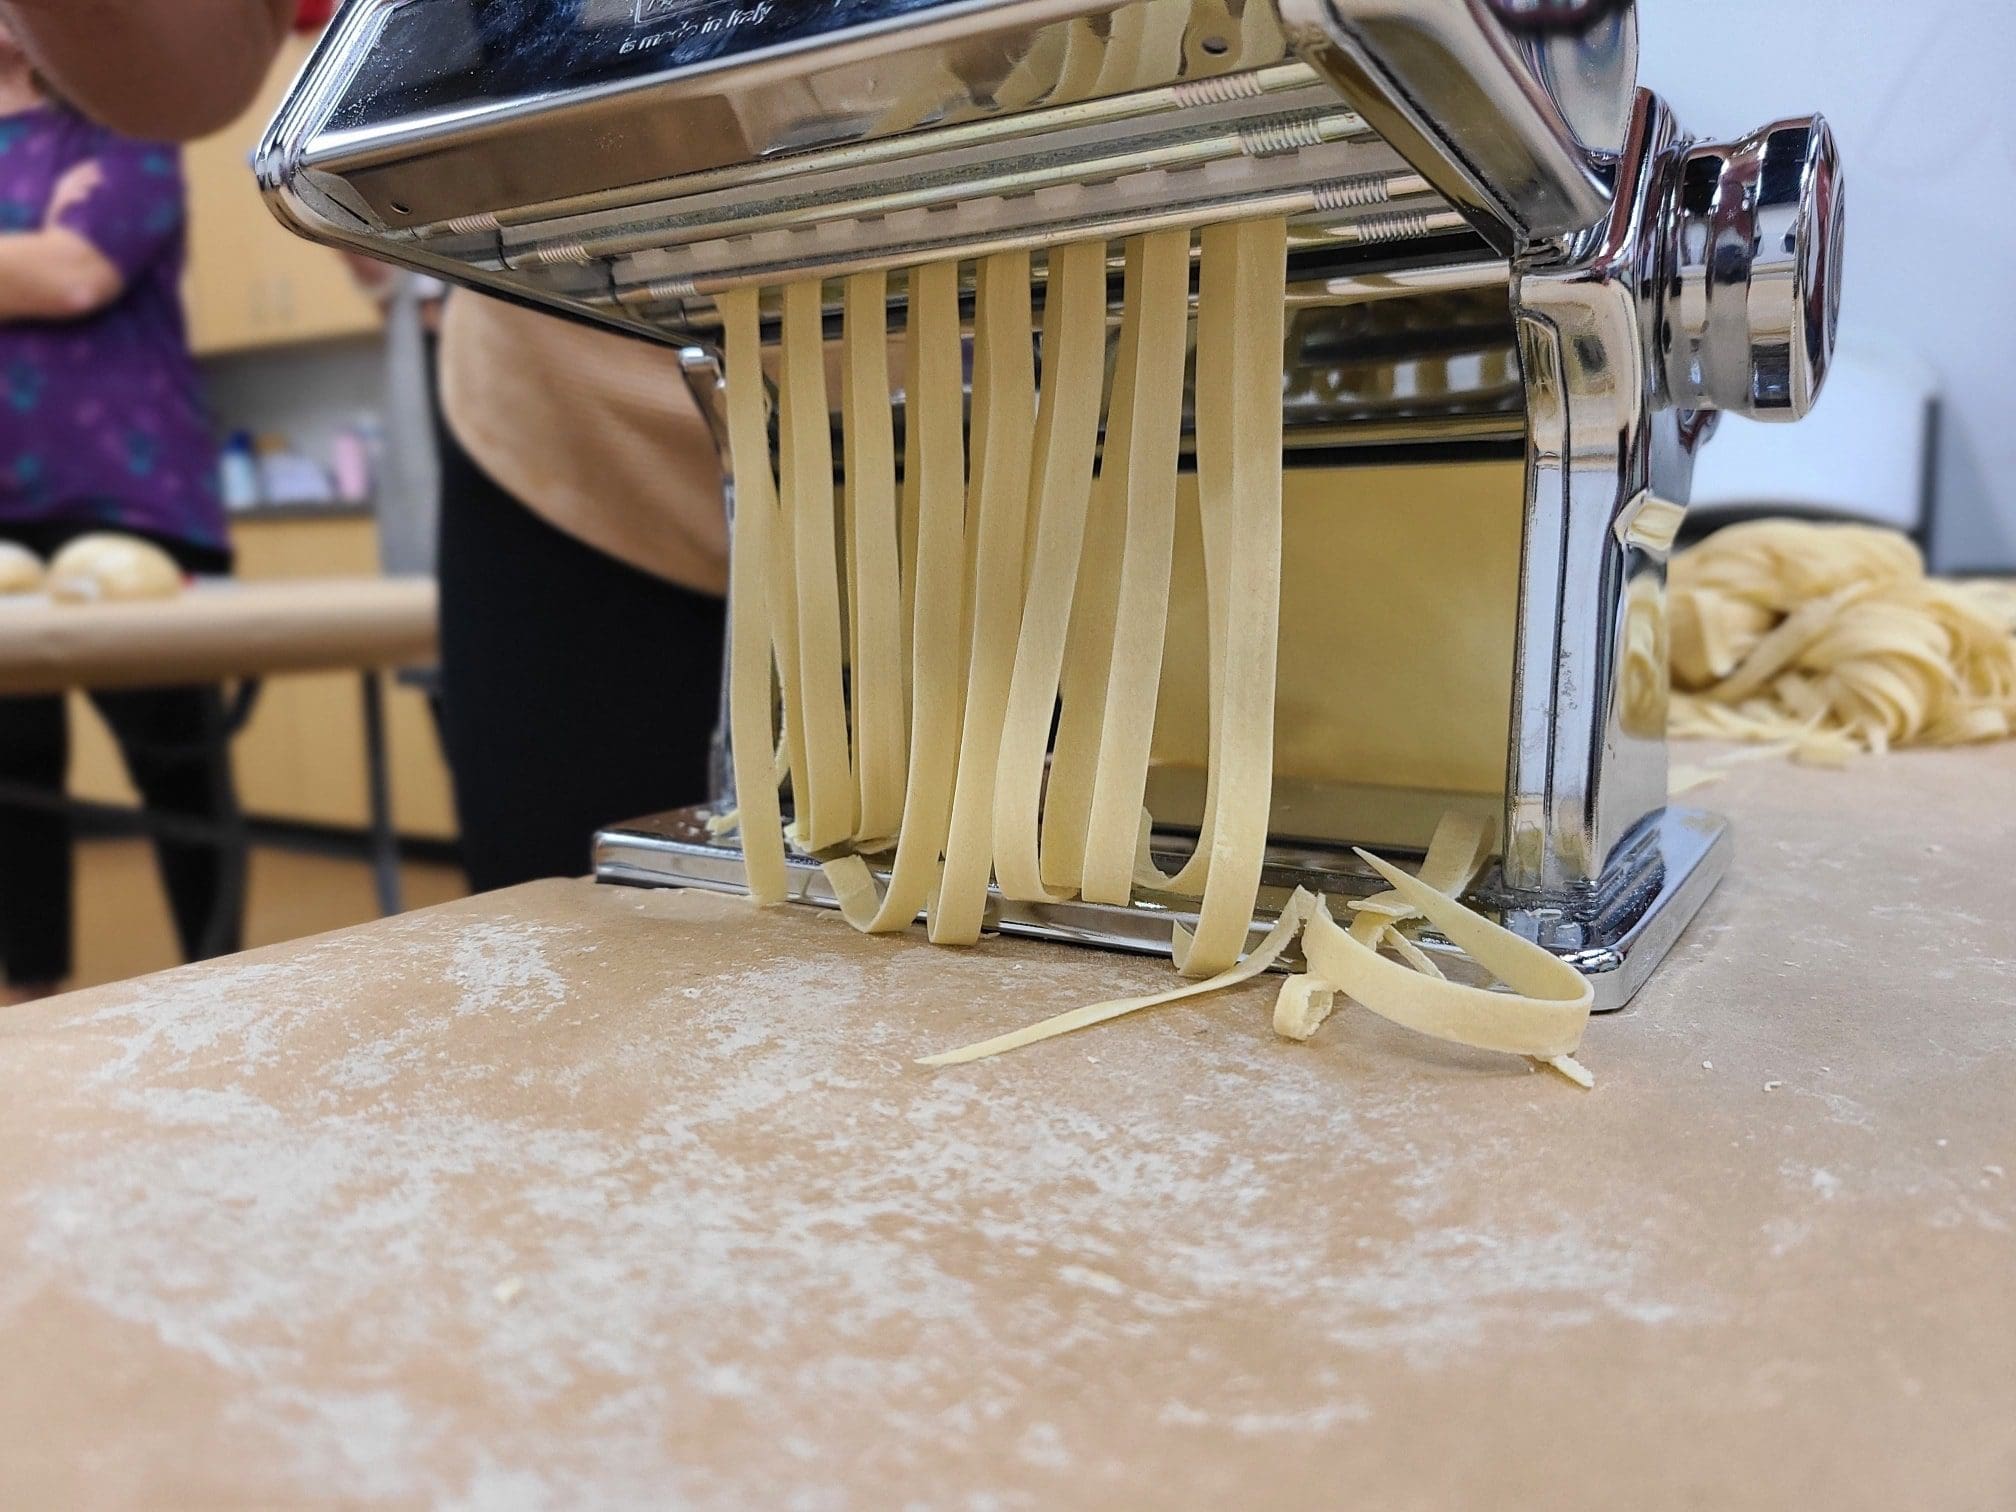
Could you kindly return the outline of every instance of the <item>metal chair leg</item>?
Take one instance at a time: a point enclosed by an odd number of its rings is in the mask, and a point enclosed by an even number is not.
[[[397,837],[392,814],[383,686],[380,672],[370,668],[362,673],[362,693],[369,788],[371,857],[381,915],[390,916],[403,912],[403,893]]]

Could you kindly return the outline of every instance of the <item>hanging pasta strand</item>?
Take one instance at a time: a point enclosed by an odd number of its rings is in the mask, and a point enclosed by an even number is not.
[[[930,920],[930,939],[939,944],[968,944],[978,940],[993,871],[993,823],[997,765],[1022,619],[1026,514],[1030,506],[1031,440],[1035,411],[1030,255],[1021,251],[988,256],[979,266],[975,345],[975,442],[969,527],[974,543],[971,606],[972,636],[956,784],[940,892]]]
[[[909,313],[914,339],[909,421],[916,428],[916,480],[919,512],[915,566],[915,616],[912,628],[913,691],[908,774],[898,844],[886,892],[878,894],[873,874],[860,856],[844,856],[826,864],[825,871],[849,923],[868,932],[892,932],[911,925],[936,888],[951,809],[963,703],[963,657],[958,638],[965,621],[965,476],[963,356],[956,263],[921,266],[910,273]]]
[[[788,442],[782,464],[784,511],[791,527],[796,581],[799,653],[799,696],[804,732],[804,766],[793,768],[797,834],[801,844],[814,852],[846,842],[854,833],[857,807],[845,702],[833,459],[826,379],[821,284],[813,279],[784,288],[783,403]]]
[[[1195,453],[1206,614],[1207,743],[1206,748],[1206,789],[1196,848],[1179,872],[1167,876],[1156,869],[1148,849],[1153,822],[1145,813],[1136,884],[1189,897],[1201,896],[1208,871],[1217,815],[1218,788],[1222,767],[1216,752],[1225,721],[1222,707],[1231,517],[1236,506],[1231,448],[1226,439],[1231,424],[1235,367],[1231,354],[1236,331],[1234,302],[1220,296],[1220,285],[1230,269],[1225,266],[1224,242],[1208,227],[1200,240],[1200,288],[1195,355]]]
[[[796,809],[808,789],[805,729],[803,707],[795,533],[781,479],[775,476],[771,479],[778,499],[778,511],[770,538],[768,597],[773,621],[773,645],[782,719],[781,760]],[[792,409],[784,400],[781,370],[777,409],[778,457],[792,455]],[[786,833],[794,839],[799,833],[796,815]],[[749,381],[761,383],[759,368]]]
[[[735,498],[731,559],[730,732],[746,874],[751,896],[760,904],[781,903],[789,892],[773,749],[775,738],[771,581],[778,508],[762,382],[759,303],[755,289],[724,293],[721,302],[725,331],[728,426]]]
[[[920,458],[921,430],[916,406],[919,383],[919,323],[915,308],[917,281],[914,271],[909,277],[910,306],[905,321],[903,341],[904,365],[904,414],[902,475],[898,500],[898,546],[900,581],[900,647],[904,709],[910,710],[913,697],[913,664],[916,586],[916,560],[918,544],[922,466]]]
[[[1189,231],[1151,231],[1139,238],[1139,258],[1130,262],[1130,304],[1139,303],[1139,329],[1128,439],[1126,517],[1112,653],[1087,832],[1083,897],[1095,902],[1121,904],[1130,902],[1167,623],[1172,566],[1189,312]]]
[[[1156,871],[1143,843],[1137,881],[1168,892],[1207,896],[1199,930],[1202,952],[1188,935],[1178,940],[1177,963],[1189,975],[1212,976],[1228,967],[1243,947],[1252,904],[1239,901],[1257,891],[1271,801],[1281,536],[1281,380],[1287,224],[1271,219],[1210,227],[1203,233],[1196,369],[1196,448],[1207,606],[1208,758],[1205,799],[1196,851],[1173,877]],[[1221,851],[1231,869],[1213,889],[1207,887]]]
[[[846,491],[836,518],[820,287],[811,281],[785,288],[779,470],[769,468],[756,293],[724,294],[730,435],[738,484],[731,710],[750,890],[761,901],[784,897],[788,880],[776,787],[774,679],[781,688],[800,845],[834,852],[824,871],[849,923],[873,933],[906,929],[928,906],[935,943],[970,943],[981,930],[991,876],[1011,898],[1130,903],[1136,878],[1201,896],[1196,931],[1176,931],[1172,953],[1188,985],[1084,1008],[930,1060],[951,1065],[989,1056],[1254,979],[1300,941],[1307,968],[1278,988],[1274,1025],[1285,1038],[1308,1038],[1344,998],[1417,1033],[1538,1060],[1585,1087],[1591,1079],[1573,1058],[1591,1009],[1592,987],[1572,966],[1457,902],[1494,851],[1494,821],[1471,813],[1446,817],[1417,878],[1360,851],[1391,891],[1355,903],[1347,924],[1311,893],[1295,893],[1260,946],[1248,952],[1271,814],[1282,538],[1282,376],[1287,228],[1278,217],[1205,229],[1199,279],[1196,433],[1207,613],[1208,781],[1197,849],[1174,878],[1146,861],[1144,798],[1169,611],[1190,300],[1190,231],[1146,232],[1127,244],[1123,312],[1102,457],[1099,444],[1108,275],[1103,244],[1062,247],[1048,255],[1040,406],[1031,343],[1031,266],[1026,252],[996,253],[978,264],[970,439],[957,263],[934,263],[908,273],[903,480],[895,483],[885,274],[857,274],[845,284],[842,412]],[[1820,587],[1818,608],[1780,612],[1729,582],[1696,585],[1742,604],[1726,613],[1701,596],[1698,637],[1675,632],[1676,658],[1717,669],[1703,699],[1731,718],[1761,720],[1767,697],[1812,719],[1846,708],[1864,732],[2000,713],[2016,684],[1959,603],[1937,595],[1884,596],[1846,578]],[[1451,980],[1416,935],[1430,927],[1507,990]],[[1970,703],[1927,704],[1932,685],[1987,689]],[[894,842],[886,888],[859,853]]]
[[[1098,402],[1106,348],[1106,244],[1088,241],[1050,253],[1043,331],[1043,383],[1032,478],[1031,512],[1036,524],[1025,602],[997,768],[994,820],[995,868],[1004,895],[1018,900],[1064,901],[1071,893],[1046,887],[1039,855],[1040,809],[1053,712],[1058,699],[1086,535],[1100,420]]]
[[[1211,509],[1219,521],[1215,544],[1206,526],[1207,570],[1214,584],[1211,653],[1219,708],[1211,734],[1212,758],[1205,834],[1198,863],[1205,876],[1204,900],[1195,937],[1177,949],[1176,965],[1189,977],[1210,977],[1232,966],[1245,946],[1264,863],[1271,810],[1282,562],[1282,377],[1287,223],[1273,219],[1210,228],[1205,237],[1203,298],[1230,309],[1228,329],[1214,331],[1228,376],[1222,381],[1224,416],[1206,423],[1200,409],[1198,447],[1227,453],[1222,472],[1214,461],[1212,477],[1228,495]]]
[[[850,580],[852,734],[859,809],[856,841],[871,842],[894,837],[901,823],[907,747],[904,706],[902,593],[887,327],[887,275],[879,271],[859,274],[847,279],[844,308],[843,453],[848,504]]]
[[[1048,892],[1074,897],[1083,885],[1087,833],[1109,682],[1119,590],[1119,565],[1125,543],[1128,476],[1140,350],[1142,242],[1137,238],[1126,245],[1125,294],[1098,476],[1091,493],[1061,679],[1061,701],[1041,824],[1041,879]]]

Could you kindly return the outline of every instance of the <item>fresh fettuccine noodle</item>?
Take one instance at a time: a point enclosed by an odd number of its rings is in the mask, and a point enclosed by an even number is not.
[[[786,894],[785,835],[820,858],[846,920],[865,932],[895,932],[924,916],[935,944],[969,944],[983,929],[990,882],[1013,900],[1129,903],[1139,885],[1200,899],[1195,930],[1176,929],[1171,954],[1191,982],[1162,993],[1092,1006],[928,1061],[964,1063],[1257,978],[1299,941],[1307,967],[1280,988],[1274,1023],[1284,1038],[1308,1039],[1342,996],[1419,1033],[1536,1059],[1587,1085],[1574,1060],[1592,995],[1577,971],[1456,902],[1494,852],[1493,825],[1453,815],[1439,829],[1418,878],[1365,856],[1391,887],[1338,921],[1324,900],[1300,891],[1249,953],[1271,810],[1281,568],[1285,222],[1265,219],[1204,227],[1197,250],[1195,383],[1187,383],[1194,232],[1144,232],[1124,245],[1124,298],[1110,393],[1106,382],[1108,247],[1096,242],[1050,250],[1044,270],[1039,382],[1030,255],[1000,252],[973,263],[972,413],[967,423],[959,264],[928,264],[907,273],[902,481],[895,479],[886,273],[846,279],[839,361],[845,494],[834,498],[823,289],[811,281],[781,290],[779,466],[771,468],[755,292],[724,295],[731,446],[738,486],[731,707],[742,834],[752,895],[768,903]],[[1143,804],[1170,607],[1178,465],[1186,389],[1193,392],[1204,553],[1209,730],[1205,804],[1196,850],[1173,876],[1155,869]],[[1496,992],[1449,979],[1410,931],[1421,920],[1510,989]],[[796,824],[780,835],[773,674]],[[868,853],[892,851],[880,881]]]
[[[1672,730],[1675,735],[1783,745],[1800,759],[1827,762],[1907,744],[1946,745],[2007,738],[2016,731],[2016,612],[1990,588],[1928,579],[1917,547],[1894,531],[1859,525],[1762,521],[1725,528],[1675,558],[1671,564]]]

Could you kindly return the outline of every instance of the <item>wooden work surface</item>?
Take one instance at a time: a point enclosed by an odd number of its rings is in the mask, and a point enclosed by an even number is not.
[[[1979,1509],[2016,1504],[2016,747],[1865,762],[1845,774],[1752,765],[1709,793],[1740,825],[1737,870],[1630,1013],[1596,1023],[1584,1048],[1596,1092],[1343,1013],[1307,1047],[1274,1040],[1266,987],[1155,1013],[980,1066],[932,1074],[910,1058],[1100,996],[1167,982],[1167,964],[998,941],[964,953],[853,936],[832,916],[554,882],[11,1013],[0,1036],[0,1506],[1100,1506]]]
[[[316,670],[408,666],[432,661],[438,642],[438,593],[433,579],[420,577],[360,577],[251,582],[203,580],[175,599],[131,603],[63,604],[38,595],[0,598],[0,696],[96,689],[160,686]]]

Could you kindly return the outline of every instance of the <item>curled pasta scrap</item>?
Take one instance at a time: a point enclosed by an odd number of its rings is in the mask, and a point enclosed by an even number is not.
[[[1285,1038],[1306,1039],[1323,1023],[1340,995],[1413,1032],[1467,1046],[1529,1057],[1587,1088],[1594,1081],[1575,1059],[1593,1004],[1593,987],[1575,968],[1533,942],[1494,923],[1428,883],[1360,850],[1357,854],[1388,883],[1399,905],[1428,921],[1508,990],[1502,991],[1449,980],[1426,960],[1394,960],[1333,918],[1325,901],[1304,889],[1294,893],[1267,938],[1238,964],[1216,977],[1161,993],[1091,1005],[1011,1033],[919,1061],[931,1067],[971,1063],[1156,1007],[1213,993],[1251,980],[1278,962],[1299,936],[1308,970],[1285,980],[1277,996],[1274,1025]],[[1393,928],[1394,915],[1376,910],[1360,914],[1360,923],[1383,934]]]
[[[1292,896],[1270,933],[1243,961],[1208,981],[1190,983],[1157,994],[1113,1000],[1076,1009],[1035,1025],[945,1053],[920,1059],[918,1065],[937,1067],[972,1063],[1151,1008],[1212,993],[1251,980],[1273,966],[1291,945],[1318,904],[1314,894],[1299,888]]]
[[[1361,851],[1357,853],[1436,928],[1511,991],[1507,993],[1430,976],[1384,956],[1336,924],[1320,904],[1302,939],[1310,970],[1371,1011],[1416,1032],[1456,1043],[1547,1060],[1572,1055],[1579,1046],[1593,1002],[1592,985],[1574,967],[1536,944],[1492,922],[1381,859]]]
[[[1675,558],[1671,568],[1672,734],[1779,745],[1801,762],[1838,766],[1860,752],[1881,753],[1894,746],[1959,744],[2007,738],[2016,731],[2016,608],[1993,586],[1931,580],[1915,545],[1895,532],[1869,526],[1764,520],[1725,529]]]

